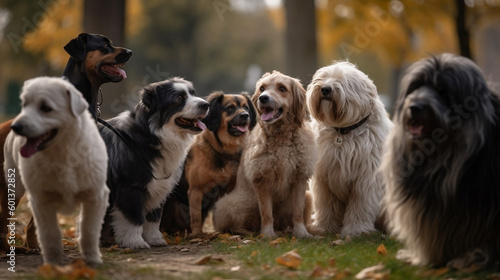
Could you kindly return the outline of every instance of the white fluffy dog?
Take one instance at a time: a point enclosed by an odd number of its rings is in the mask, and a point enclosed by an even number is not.
[[[41,246],[44,263],[61,264],[63,260],[61,234],[58,224],[57,213],[69,213],[81,204],[78,235],[81,254],[89,264],[102,263],[99,248],[99,237],[108,201],[109,190],[106,185],[106,176],[108,160],[105,145],[91,116],[87,109],[88,105],[80,92],[70,83],[60,78],[40,77],[26,81],[21,94],[22,108],[21,112],[14,120],[4,148],[5,158],[4,169],[10,190],[15,187],[15,196],[22,196],[26,188],[29,195],[29,203],[35,219],[38,240]],[[9,174],[15,174],[15,179]]]
[[[311,114],[314,118],[313,125],[317,133],[318,158],[311,186],[315,209],[315,222],[320,229],[332,233],[339,233],[343,236],[354,236],[375,231],[375,222],[379,214],[381,201],[384,194],[384,188],[381,175],[377,172],[382,156],[383,143],[391,128],[392,124],[377,93],[376,87],[366,74],[357,69],[355,65],[348,62],[338,62],[317,70],[307,90],[307,103]]]

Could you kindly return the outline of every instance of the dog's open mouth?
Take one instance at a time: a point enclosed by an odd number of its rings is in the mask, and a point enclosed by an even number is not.
[[[42,135],[37,137],[27,138],[27,140],[26,144],[22,147],[21,148],[20,152],[23,157],[28,158],[35,154],[35,153],[44,149],[48,146],[49,142],[54,139],[54,138],[57,134],[57,129],[54,129]]]
[[[100,70],[104,75],[104,76],[113,81],[120,81],[123,79],[127,78],[127,74],[124,70],[120,68],[125,64],[123,63],[118,63],[116,64],[104,64],[100,66]]]
[[[249,126],[248,122],[244,121],[246,122],[235,123],[230,125],[228,131],[229,129],[229,134],[233,136],[240,136],[244,134],[248,131],[249,131]]]
[[[283,108],[276,109],[268,107],[263,107],[265,108],[262,108],[261,120],[264,122],[270,122],[279,118],[281,115],[283,111]]]
[[[180,127],[186,129],[188,129],[195,132],[200,132],[203,130],[207,129],[206,125],[200,120],[202,119],[192,119],[182,118],[180,117],[175,119],[175,123]]]

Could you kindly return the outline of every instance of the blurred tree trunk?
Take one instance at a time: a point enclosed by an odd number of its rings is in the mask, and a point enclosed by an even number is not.
[[[284,4],[286,12],[286,21],[285,44],[286,74],[300,79],[305,87],[311,80],[312,76],[318,68],[317,59],[316,23],[315,6],[315,1],[309,0],[285,0]]]
[[[125,42],[125,12],[126,0],[84,0],[84,9],[83,26],[84,32],[101,34],[107,37],[112,41],[114,46],[126,47]],[[115,115],[120,112],[112,112],[110,106],[114,100],[119,99],[121,95],[127,94],[125,91],[126,87],[126,80],[116,84],[110,83],[100,86],[103,91],[103,103],[101,106],[102,117],[107,118]],[[124,66],[125,71],[127,66]]]
[[[459,43],[460,53],[461,55],[472,59],[472,56],[470,46],[470,36],[469,31],[466,25],[466,6],[464,0],[455,0],[456,6],[456,28],[457,36]]]

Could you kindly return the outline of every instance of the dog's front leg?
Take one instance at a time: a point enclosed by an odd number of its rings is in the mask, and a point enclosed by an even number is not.
[[[189,235],[193,237],[202,234],[202,210],[203,192],[198,189],[197,186],[190,187],[188,193],[189,206],[190,220],[190,226],[192,231],[193,232]]]
[[[265,238],[272,238],[276,236],[273,226],[274,222],[273,215],[273,209],[272,196],[263,184],[261,183],[255,186],[258,203],[261,219],[261,232]]]
[[[304,187],[308,185],[306,181],[301,181],[292,187],[292,204],[295,207],[292,207],[293,223],[293,234],[298,238],[309,238],[313,237],[307,230],[304,221],[305,221],[304,216],[305,201],[306,191]]]
[[[83,257],[88,264],[101,264],[102,262],[99,246],[100,236],[105,215],[108,204],[109,189],[104,185],[102,191],[101,189],[102,194],[98,196],[99,199],[82,203],[82,207],[79,226],[79,240],[80,251]]]
[[[377,189],[377,185],[372,182],[360,181],[362,182],[354,182],[351,193],[351,197],[348,202],[345,215],[344,217],[343,228],[340,234],[343,238],[348,235],[352,237],[356,236],[362,233],[368,233],[376,231],[375,226],[375,222],[380,210],[381,194],[383,191]]]
[[[57,219],[57,213],[55,207],[38,202],[31,198],[30,201],[31,209],[35,219],[36,231],[39,243],[41,246],[43,260],[45,264],[49,264],[58,265],[62,264],[63,260],[62,240],[62,236]],[[41,199],[41,194],[36,197]]]
[[[149,211],[146,215],[146,221],[144,224],[144,230],[142,236],[147,243],[152,246],[166,246],[167,244],[159,228],[160,228],[161,216],[163,212],[163,204],[161,206],[153,210]]]

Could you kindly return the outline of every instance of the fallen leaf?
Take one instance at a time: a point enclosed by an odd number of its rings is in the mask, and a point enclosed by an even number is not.
[[[76,246],[76,243],[75,242],[64,239],[63,238],[62,242],[64,246]]]
[[[351,271],[347,268],[343,270],[339,273],[335,275],[333,279],[336,280],[341,280],[345,278],[350,276],[351,275]]]
[[[284,254],[280,256],[275,259],[276,263],[293,269],[297,268],[301,263],[302,262],[302,258],[298,253],[297,249],[294,249],[294,250],[287,252]]]
[[[250,256],[253,257],[259,254],[259,252],[257,251],[253,251]]]
[[[336,265],[336,259],[334,258],[330,258],[328,261],[328,265],[331,267],[335,267]]]
[[[355,279],[387,279],[384,277],[388,276],[388,273],[381,273],[381,270],[385,269],[385,265],[381,264],[379,264],[374,266],[368,267],[362,270],[357,274],[355,275]]]
[[[232,236],[227,239],[228,241],[237,242],[241,241],[241,236],[239,235],[236,235]]]
[[[320,265],[316,265],[313,270],[313,271],[309,277],[328,277],[330,278],[335,276],[338,270],[335,268],[324,268]]]
[[[212,258],[212,256],[210,255],[206,256],[205,256],[199,259],[192,264],[197,265],[204,265],[208,263],[209,263]]]
[[[345,239],[345,243],[350,243],[352,240],[350,236],[351,235],[347,235]]]
[[[134,252],[134,250],[130,248],[126,248],[122,250],[122,253],[125,254],[129,254]]]
[[[235,267],[231,267],[230,270],[230,271],[234,271],[232,272],[240,270],[241,267],[239,266],[233,266]]]
[[[199,243],[205,241],[203,239],[199,238],[196,238],[192,239],[188,242],[193,243]]]
[[[247,239],[245,240],[243,240],[242,243],[247,244],[251,244],[255,243],[255,241]]]
[[[295,236],[293,236],[291,240],[292,245],[293,244],[297,242],[297,240]]]
[[[384,244],[380,244],[377,248],[377,253],[383,256],[387,255],[388,253],[386,248]]]
[[[189,248],[183,248],[179,251],[182,252],[189,252],[190,251]]]
[[[276,247],[278,245],[287,241],[287,239],[285,238],[280,238],[282,237],[278,238],[269,242],[269,245]]]
[[[232,235],[228,234],[229,233],[225,233],[223,234],[219,234],[218,237],[220,239],[225,240],[229,239]]]
[[[92,269],[88,267],[83,259],[75,259],[71,264],[63,266],[44,264],[38,268],[38,272],[41,278],[50,279],[77,279],[81,278],[90,279],[94,279],[98,271]]]
[[[110,247],[107,249],[107,253],[108,252],[120,251],[119,245],[114,245]]]
[[[343,240],[339,239],[338,240],[332,241],[332,243],[330,245],[335,247],[336,246],[342,245],[344,242]]]

